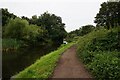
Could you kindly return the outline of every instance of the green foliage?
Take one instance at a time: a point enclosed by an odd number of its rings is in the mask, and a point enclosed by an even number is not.
[[[13,48],[17,49],[17,48],[21,47],[23,42],[21,41],[19,41],[15,39],[2,39],[2,48],[5,49],[9,48]]]
[[[23,31],[24,34],[23,39],[29,42],[29,43],[33,43],[32,44],[39,41],[39,39],[42,39],[44,35],[45,31],[43,30],[39,27],[35,25],[29,25],[25,27]],[[42,40],[41,42],[43,42]]]
[[[116,2],[118,1],[114,2],[107,1],[109,2],[105,2],[101,4],[101,7],[98,14],[96,15],[95,20],[94,22],[98,25],[96,26],[103,26],[108,29],[115,27],[120,26],[120,17],[119,19],[120,15],[120,8],[119,10],[120,5],[120,1]]]
[[[47,41],[47,40],[54,44],[61,45],[59,44],[63,43],[63,39],[66,37],[67,33],[64,28],[65,28],[65,24],[62,22],[62,18],[58,16],[54,15],[56,14],[51,14],[47,12],[44,13],[37,17],[37,15],[32,16],[32,18],[30,19],[24,16],[21,18],[28,21],[30,23],[28,24],[33,24],[39,26],[41,26],[43,30],[45,30],[47,33],[48,34],[43,36],[46,37],[45,41]]]
[[[8,23],[11,18],[15,18],[17,16],[12,13],[10,13],[9,14],[8,9],[2,9],[4,8],[0,9],[1,12],[2,10],[2,26],[4,26]]]
[[[28,25],[28,22],[25,20],[21,20],[20,18],[17,18],[13,19],[10,21],[5,29],[5,36],[8,38],[21,39],[22,39],[24,34],[23,33],[24,28]]]
[[[95,30],[88,34],[79,38],[79,40],[78,45],[81,45],[79,46],[78,47],[78,51],[81,52],[85,49],[86,46],[89,46],[85,44],[90,44],[92,40],[98,37],[103,37],[107,34],[108,30],[107,30],[103,28],[104,29],[96,30]]]
[[[63,42],[63,38],[67,37],[66,36],[66,32],[67,33],[64,28],[65,26],[65,25],[62,21],[61,17],[54,15],[56,14],[51,14],[47,12],[43,13],[41,16],[40,15],[38,19],[37,16],[33,16],[31,20],[30,19],[30,24],[35,24],[39,26],[42,26],[43,29],[47,30],[48,34],[49,35],[45,37],[47,37],[53,41],[53,43],[58,44],[64,43]]]
[[[80,28],[81,32],[81,36],[85,35],[89,33],[95,29],[96,28],[92,25],[85,25],[87,26],[82,26],[82,28]]]
[[[46,12],[38,17],[37,16],[37,15],[32,16],[32,18],[28,18],[24,16],[21,17],[23,18],[17,18],[19,17],[15,18],[17,17],[12,13],[9,13],[7,9],[2,9],[3,17],[2,15],[2,19],[3,23],[2,21],[4,27],[3,28],[3,38],[11,38],[20,40],[24,40],[26,43],[35,44],[37,43],[35,42],[40,42],[40,44],[50,43],[51,44],[59,45],[63,43],[63,39],[66,37],[67,33],[64,28],[65,28],[65,24],[62,21],[61,17],[54,15],[56,14],[51,14],[47,12]]]
[[[120,50],[120,47],[118,45],[118,33],[117,32],[113,32],[111,29],[110,33],[109,31],[106,36],[102,37],[95,38],[90,42],[92,43],[88,45],[90,51],[109,51]]]
[[[5,29],[5,33],[4,34],[5,36],[3,37],[17,39],[18,40],[22,40],[28,44],[37,44],[37,42],[41,42],[40,43],[45,42],[44,38],[45,40],[44,36],[45,36],[47,31],[46,31],[35,25],[29,25],[28,21],[20,19],[21,18],[14,18],[16,19],[12,19],[8,24]]]
[[[88,68],[92,73],[95,77],[95,78],[103,80],[103,79],[107,78],[118,79],[120,78],[120,73],[119,75],[120,69],[120,65],[119,60],[120,62],[119,56],[120,58],[120,51],[119,53],[120,48],[118,44],[119,44],[119,36],[118,38],[119,34],[118,33],[120,29],[119,30],[119,26],[118,28],[114,28],[109,30],[107,30],[103,28],[104,29],[95,30],[92,32],[84,36],[79,39],[77,53],[80,58],[81,58]]]
[[[18,75],[13,76],[13,78],[17,79],[21,79],[22,80],[22,78],[40,78],[38,79],[42,78],[40,79],[45,79],[49,78],[52,74],[58,60],[61,54],[67,49],[73,45],[73,43],[68,43],[70,44],[65,45],[60,48],[58,48],[58,50],[52,52],[42,57],[33,64],[24,70],[17,74]]]
[[[88,67],[92,72],[95,76],[97,78],[102,80],[106,80],[104,79],[107,78],[113,80],[114,79],[115,80],[120,79],[120,72],[119,74],[120,70],[120,62],[119,64],[120,60],[120,59],[119,59],[111,54],[114,54],[114,52],[108,52],[110,53],[102,52],[100,53],[95,55],[95,57],[94,57],[92,62],[89,64],[88,63]]]
[[[66,38],[67,41],[69,42],[73,41],[78,40],[79,35],[80,36],[83,36],[89,33],[95,29],[96,28],[92,25],[87,25],[83,26],[79,29],[77,29],[73,31],[69,32]]]

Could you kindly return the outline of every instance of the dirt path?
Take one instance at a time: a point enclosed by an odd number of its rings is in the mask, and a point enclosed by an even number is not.
[[[55,69],[53,74],[52,78],[91,78],[91,76],[88,72],[84,67],[83,63],[79,61],[76,55],[76,48],[77,47],[73,46],[72,47],[68,49],[68,50],[63,53],[58,63],[58,64]]]

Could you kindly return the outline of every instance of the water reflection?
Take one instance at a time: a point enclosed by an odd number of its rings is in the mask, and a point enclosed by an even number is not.
[[[9,78],[14,75],[18,73],[20,71],[27,67],[33,63],[42,56],[46,54],[55,49],[55,47],[50,47],[50,46],[48,47],[44,46],[40,46],[38,47],[32,47],[26,48],[22,48],[16,51],[3,52],[2,59],[3,59],[2,62],[3,63],[2,66],[2,72],[3,78]]]

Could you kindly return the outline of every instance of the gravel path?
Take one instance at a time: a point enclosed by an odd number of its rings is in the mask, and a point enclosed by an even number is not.
[[[92,78],[90,74],[88,72],[84,67],[84,64],[78,60],[76,53],[76,48],[77,47],[73,46],[72,47],[68,49],[68,50],[64,52],[60,58],[59,62],[58,60],[58,65],[56,67],[53,73],[52,79],[57,78]]]

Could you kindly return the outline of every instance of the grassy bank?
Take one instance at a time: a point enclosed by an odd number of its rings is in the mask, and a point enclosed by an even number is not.
[[[63,52],[74,44],[75,43],[70,43],[66,45],[62,45],[62,46],[58,48],[58,50],[52,52],[42,57],[33,64],[24,70],[20,72],[16,75],[13,77],[17,79],[18,78],[43,78],[41,79],[45,78],[43,79],[48,78],[52,75],[52,73],[60,56]]]
[[[82,37],[80,37],[78,44],[77,54],[80,59],[82,59],[88,69],[93,75],[94,77],[98,79],[103,80],[107,78],[107,79],[111,79],[115,80],[120,79],[120,62],[119,64],[120,60],[120,40],[119,42],[120,38],[120,28],[116,28],[108,30],[103,28],[104,29],[95,30],[92,32]]]

